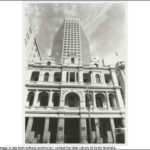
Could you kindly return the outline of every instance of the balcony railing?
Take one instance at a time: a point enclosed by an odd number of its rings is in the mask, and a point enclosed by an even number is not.
[[[28,112],[41,112],[48,113],[46,112],[57,113],[88,113],[90,110],[90,113],[94,113],[107,112],[117,112],[119,113],[120,111],[124,112],[124,110],[122,110],[119,108],[112,109],[107,107],[106,108],[102,107],[95,107],[91,108],[85,107],[66,107],[68,106],[60,107],[56,107],[40,106],[26,106],[26,107],[25,111]]]

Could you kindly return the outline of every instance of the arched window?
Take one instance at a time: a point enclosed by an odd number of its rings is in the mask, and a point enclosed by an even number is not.
[[[71,107],[80,107],[80,100],[79,96],[75,93],[71,93],[67,94],[67,96],[65,98],[65,105]]]
[[[61,82],[61,72],[55,72],[54,77],[54,81],[57,82]]]
[[[74,64],[74,58],[71,58],[71,63]]]
[[[91,77],[90,73],[83,73],[83,82],[86,83],[91,83]]]
[[[51,64],[51,62],[47,62],[47,65],[50,66]]]
[[[29,92],[27,100],[29,102],[29,106],[32,106],[33,105],[34,97],[34,92]]]
[[[95,76],[96,80],[96,83],[100,83],[100,77],[97,73]]]
[[[94,65],[97,69],[98,68],[98,64],[95,63]]]
[[[48,81],[49,79],[49,73],[45,73],[44,77],[44,81]]]
[[[111,81],[111,75],[109,74],[105,74],[104,77],[105,77],[105,81],[106,83],[110,83]]]
[[[105,96],[103,94],[99,93],[100,94],[96,94],[96,106],[99,107],[104,107],[105,100]]]
[[[60,94],[56,92],[53,94],[53,101],[52,99],[53,105],[54,107],[58,107],[59,105]]]
[[[46,92],[41,92],[39,95],[38,101],[40,102],[40,106],[48,106],[48,104],[49,94]]]
[[[39,77],[39,72],[35,71],[33,73],[32,71],[31,80],[32,81],[38,81]]]
[[[110,106],[113,107],[117,107],[117,104],[114,94],[110,93],[112,94],[109,94],[109,98]]]

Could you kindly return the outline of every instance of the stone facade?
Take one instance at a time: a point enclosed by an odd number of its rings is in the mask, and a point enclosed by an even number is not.
[[[115,67],[111,66],[107,66],[104,64],[104,60],[100,60],[97,58],[92,58],[88,65],[84,65],[75,60],[76,59],[72,60],[72,55],[68,55],[64,60],[62,64],[55,63],[55,58],[49,57],[45,60],[28,64],[25,86],[25,99],[26,103],[25,110],[25,132],[26,136],[25,139],[25,143],[125,143],[124,135],[125,131],[125,122],[124,124],[125,116],[125,107],[124,98],[121,91],[123,88],[118,82],[118,71]]]

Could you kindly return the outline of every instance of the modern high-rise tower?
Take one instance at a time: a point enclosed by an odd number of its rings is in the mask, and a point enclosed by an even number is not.
[[[89,65],[90,63],[90,52],[89,43],[87,39],[81,26],[80,22],[78,18],[66,18],[64,22],[57,33],[54,40],[52,51],[52,58],[53,56],[56,63],[57,64],[64,64],[67,59],[70,58],[71,62],[79,65]]]

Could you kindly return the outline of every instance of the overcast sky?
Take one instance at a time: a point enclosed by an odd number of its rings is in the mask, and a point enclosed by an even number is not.
[[[34,31],[41,55],[43,59],[49,55],[52,48],[52,44],[56,33],[66,17],[76,17],[80,18],[81,23],[87,37],[89,41],[90,45],[91,56],[96,56],[101,59],[105,59],[106,64],[113,64],[117,61],[124,61],[125,59],[127,48],[127,42],[126,36],[127,32],[126,25],[126,3],[106,3],[78,3],[70,3],[72,4],[64,3],[36,3],[24,4],[24,11],[30,18],[32,25]]]

